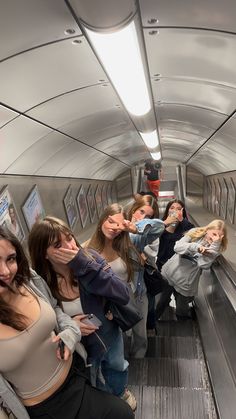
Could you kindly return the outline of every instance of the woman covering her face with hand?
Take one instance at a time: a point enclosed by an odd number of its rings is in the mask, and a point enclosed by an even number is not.
[[[162,219],[165,225],[165,229],[163,233],[160,238],[158,251],[157,252],[157,257],[156,264],[160,272],[162,267],[166,261],[174,255],[174,247],[176,242],[182,238],[184,233],[195,226],[188,220],[186,211],[184,203],[181,200],[175,199],[170,201],[169,201],[164,212]],[[153,298],[149,307],[149,313],[148,317],[147,328],[151,330],[156,329],[156,318],[158,319],[160,316],[160,312],[162,311],[161,302],[164,304],[163,311],[168,303],[169,305],[170,299],[165,302],[160,293],[156,298]],[[158,311],[159,312],[155,313],[155,300],[158,300]]]
[[[41,277],[41,291],[35,285],[36,274],[29,269],[29,265],[20,242],[11,232],[0,227],[0,349],[2,356],[0,360],[0,397],[5,406],[19,419],[40,418],[67,419],[101,418],[119,419],[123,415],[128,419],[134,418],[132,412],[124,402],[110,395],[92,388],[85,378],[78,369],[77,354],[72,356],[76,343],[80,337],[80,332],[75,322],[55,306],[55,302]],[[64,341],[63,351],[58,348],[58,343]]]
[[[48,216],[36,223],[29,234],[28,245],[33,268],[45,279],[53,295],[61,304],[65,312],[71,316],[79,323],[83,335],[82,340],[88,354],[88,361],[91,365],[91,376],[93,384],[118,396],[127,399],[128,363],[124,358],[118,359],[113,369],[110,360],[114,348],[123,345],[122,335],[120,329],[114,322],[110,322],[105,316],[104,309],[104,300],[108,299],[121,304],[127,304],[129,299],[128,288],[113,272],[103,258],[94,251],[88,252],[81,248],[67,224],[62,220]],[[86,315],[93,313],[102,323],[99,327],[86,325]],[[100,379],[100,366],[105,381]],[[132,408],[136,408],[136,404],[132,404]]]
[[[227,232],[225,223],[221,220],[214,220],[205,227],[200,227],[189,230],[179,241],[177,241],[174,247],[175,254],[163,265],[161,272],[166,281],[160,300],[157,304],[156,310],[158,317],[162,314],[165,308],[169,303],[170,296],[174,292],[176,303],[176,316],[180,319],[191,318],[191,313],[189,308],[189,304],[194,298],[198,291],[198,285],[200,276],[203,269],[209,269],[216,258],[219,254],[227,248]]]

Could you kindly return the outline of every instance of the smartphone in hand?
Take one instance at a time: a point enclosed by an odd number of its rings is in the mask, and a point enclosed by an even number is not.
[[[64,359],[64,351],[65,345],[63,341],[61,339],[58,344],[58,346],[60,354],[61,359]]]
[[[102,323],[95,315],[91,313],[92,314],[87,314],[87,317],[82,320],[83,323],[90,325],[92,325],[99,328],[102,324]]]

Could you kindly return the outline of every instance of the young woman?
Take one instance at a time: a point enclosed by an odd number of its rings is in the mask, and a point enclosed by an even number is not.
[[[188,220],[186,211],[184,203],[181,200],[175,199],[168,202],[162,219],[165,225],[165,229],[161,237],[160,236],[159,248],[157,256],[157,266],[160,272],[165,262],[174,255],[174,247],[176,242],[182,238],[184,233],[195,226]],[[155,300],[159,302],[155,313],[155,301],[152,302],[152,308],[151,306],[148,318],[147,327],[149,329],[155,328],[156,319],[159,319],[166,307],[169,303],[171,299],[166,292],[164,295],[158,294]],[[163,299],[165,295],[168,300]]]
[[[174,248],[176,240],[180,240],[184,233],[195,226],[188,220],[184,203],[181,200],[175,199],[168,202],[162,219],[165,225],[165,230],[162,235],[160,239],[157,261],[157,266],[160,271],[163,265],[174,253]]]
[[[226,249],[227,245],[227,233],[225,223],[220,220],[215,220],[206,226],[192,229],[186,233],[179,241],[177,241],[174,247],[175,254],[164,264],[161,271],[166,283],[161,297],[164,301],[168,301],[172,293],[174,293],[176,302],[176,315],[178,319],[191,318],[189,304],[194,298],[198,291],[198,285],[200,276],[203,269],[208,269],[220,253]],[[157,305],[157,312],[160,313],[160,307],[164,311],[164,305],[162,300]]]
[[[95,252],[89,253],[80,247],[71,230],[62,220],[49,216],[34,225],[29,235],[28,243],[32,266],[46,281],[50,288],[53,295],[61,304],[65,312],[71,316],[79,323],[83,335],[82,340],[88,354],[88,362],[92,364],[91,371],[93,384],[110,392],[124,399],[135,411],[136,401],[133,395],[127,390],[128,374],[128,362],[122,357],[114,359],[114,353],[117,347],[123,348],[123,341],[122,334],[118,326],[106,318],[104,311],[105,300],[109,299],[120,304],[127,304],[129,299],[128,288],[112,271],[103,258]],[[90,329],[85,323],[86,315],[92,313],[101,321],[101,326]],[[99,374],[101,366],[102,380]]]
[[[76,343],[80,336],[78,328],[68,315],[58,312],[57,316],[51,304],[56,300],[50,299],[45,287],[41,286],[42,292],[36,287],[31,279],[35,275],[31,272],[21,244],[11,232],[0,227],[0,350],[2,355],[0,361],[0,397],[2,401],[18,419],[40,418],[44,419],[51,418],[55,419],[66,418],[71,419],[98,418],[111,419],[123,417],[130,419],[134,417],[130,408],[120,399],[91,387],[84,376],[78,371],[77,355],[72,355]],[[57,344],[62,342],[66,345],[60,349]]]
[[[150,219],[157,210],[157,205],[155,200],[149,196],[147,201],[143,196],[139,201],[139,203],[135,202],[129,212],[131,219],[127,219],[124,209],[119,204],[112,204],[106,208],[99,221],[96,231],[87,245],[100,253],[107,261],[115,273],[124,281],[129,283],[134,294],[136,302],[143,317],[143,319],[132,328],[131,356],[138,358],[144,357],[147,349],[146,318],[147,320],[148,303],[145,284],[144,285],[142,260],[140,256],[146,245],[153,242],[162,232],[164,228],[163,222],[158,219]],[[146,203],[152,203],[153,207],[148,204]]]

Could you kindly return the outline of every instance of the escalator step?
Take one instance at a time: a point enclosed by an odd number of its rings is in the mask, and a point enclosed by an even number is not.
[[[207,388],[205,378],[203,361],[196,359],[179,359],[161,358],[157,359],[151,358],[145,358],[143,359],[129,359],[130,366],[129,369],[129,385],[139,385],[177,387],[192,388],[192,389]]]
[[[196,326],[194,322],[190,320],[182,322],[178,321],[158,321],[157,324],[157,335],[160,336],[196,336],[197,332],[196,331]]]
[[[177,359],[177,358],[196,359],[199,357],[198,348],[196,341],[193,337],[167,337],[163,336],[161,337],[153,337],[148,339],[148,348],[147,352],[146,357],[155,357],[159,358],[161,357]]]
[[[138,405],[135,417],[135,419],[215,419],[217,418],[210,394],[208,390],[202,389],[171,388],[165,387],[138,386],[130,386],[131,391],[134,393],[138,401]]]

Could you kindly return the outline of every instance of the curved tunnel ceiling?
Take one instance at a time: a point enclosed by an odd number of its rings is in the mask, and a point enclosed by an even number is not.
[[[127,169],[149,157],[149,153],[135,127],[103,69],[64,0],[1,0],[0,30],[0,174],[16,174],[71,177],[112,180]],[[160,139],[164,166],[167,172],[179,164],[190,165],[206,175],[235,170],[236,144],[235,140],[236,122],[236,29],[235,25],[236,5],[235,0],[227,0],[223,3],[219,0],[191,2],[187,0],[139,0],[139,7]],[[94,13],[101,2],[97,0],[93,3]]]

